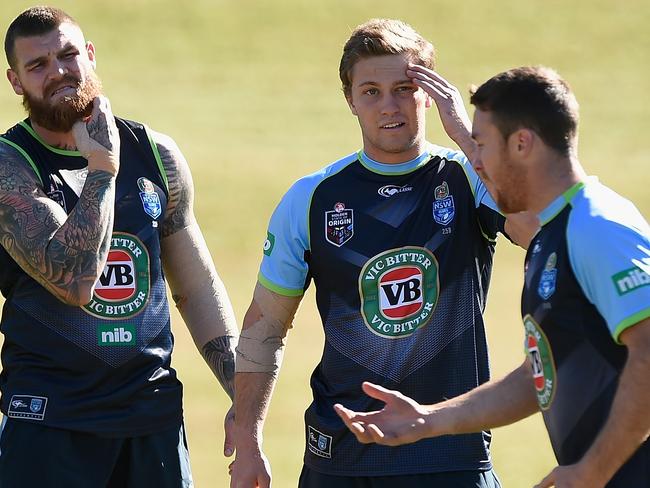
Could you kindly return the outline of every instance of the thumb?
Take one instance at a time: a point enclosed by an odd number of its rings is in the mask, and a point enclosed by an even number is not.
[[[362,390],[369,396],[373,398],[377,399],[386,403],[390,400],[396,398],[399,394],[399,392],[392,390],[387,389],[379,385],[374,384],[369,382],[363,382],[362,386]]]
[[[234,413],[231,408],[227,414],[224,423],[224,430],[225,434],[224,445],[224,457],[231,457],[235,451],[234,430]]]

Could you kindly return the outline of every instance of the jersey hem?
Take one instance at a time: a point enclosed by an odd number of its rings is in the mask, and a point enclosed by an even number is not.
[[[615,328],[613,335],[614,340],[617,344],[621,345],[622,343],[619,338],[622,332],[635,325],[639,322],[645,319],[650,317],[650,307],[649,307],[625,319],[618,324]]]
[[[269,290],[278,294],[285,296],[294,297],[301,296],[304,294],[304,290],[302,288],[300,289],[285,288],[274,283],[265,277],[260,270],[258,274],[258,282],[263,286]]]
[[[402,476],[430,474],[464,471],[486,472],[494,469],[491,461],[481,466],[451,466],[440,469],[430,468],[424,467],[403,472],[398,472],[378,470],[374,469],[369,471],[359,470],[346,471],[340,470],[327,470],[323,469],[303,460],[303,464],[307,467],[322,474],[335,476],[356,477]]]

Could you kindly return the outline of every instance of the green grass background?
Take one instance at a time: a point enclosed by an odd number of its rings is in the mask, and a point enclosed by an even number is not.
[[[196,188],[195,209],[219,271],[228,288],[238,319],[242,318],[252,294],[267,221],[274,206],[293,180],[361,146],[357,122],[350,114],[341,94],[337,72],[341,49],[353,27],[371,17],[397,17],[409,22],[436,45],[439,72],[466,93],[470,83],[480,83],[498,71],[523,64],[544,64],[556,68],[572,84],[581,105],[580,157],[589,173],[598,174],[602,181],[635,201],[646,217],[650,214],[647,157],[650,116],[647,94],[650,83],[650,4],[644,0],[613,2],[601,0],[464,1],[308,0],[173,1],[133,0],[87,1],[62,0],[56,4],[75,16],[97,48],[98,70],[116,114],[144,122],[176,139],[191,165]],[[264,448],[272,464],[275,488],[296,486],[304,446],[302,414],[310,400],[308,377],[320,357],[323,337],[311,290],[307,295],[289,338],[284,364],[265,429]],[[177,342],[174,363],[185,386],[185,406],[194,478],[198,487],[227,487],[227,460],[222,457],[222,419],[230,403],[195,350],[180,317],[174,311],[173,326]],[[523,253],[504,241],[499,244],[487,312],[493,374],[498,377],[522,361],[522,329],[518,315]],[[539,414],[521,424],[494,430],[493,458],[505,487],[532,486],[555,465]],[[0,92],[0,129],[9,128],[24,112],[8,83]],[[0,25],[4,34],[10,21],[31,3],[20,0],[0,1]],[[441,144],[451,144],[443,133],[435,109],[429,112],[428,139]]]

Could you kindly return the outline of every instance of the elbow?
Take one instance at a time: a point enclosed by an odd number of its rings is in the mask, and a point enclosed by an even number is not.
[[[92,299],[94,291],[94,285],[77,285],[79,286],[72,287],[63,294],[57,294],[57,298],[65,304],[70,306],[81,307],[89,303]]]

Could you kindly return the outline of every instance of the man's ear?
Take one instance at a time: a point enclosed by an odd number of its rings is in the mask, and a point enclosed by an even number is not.
[[[512,154],[516,154],[521,157],[527,157],[533,149],[535,141],[535,135],[533,131],[529,129],[519,129],[510,135],[508,142]]]
[[[6,72],[6,76],[12,87],[14,91],[17,95],[23,95],[24,91],[21,84],[17,74],[13,69],[9,68]]]
[[[357,116],[358,114],[354,104],[353,101],[351,94],[350,95],[346,94],[345,97],[349,107],[353,115]]]
[[[95,68],[96,70],[96,58],[94,44],[90,41],[89,40],[86,44],[86,49],[88,57],[88,58],[91,62],[94,70]]]

